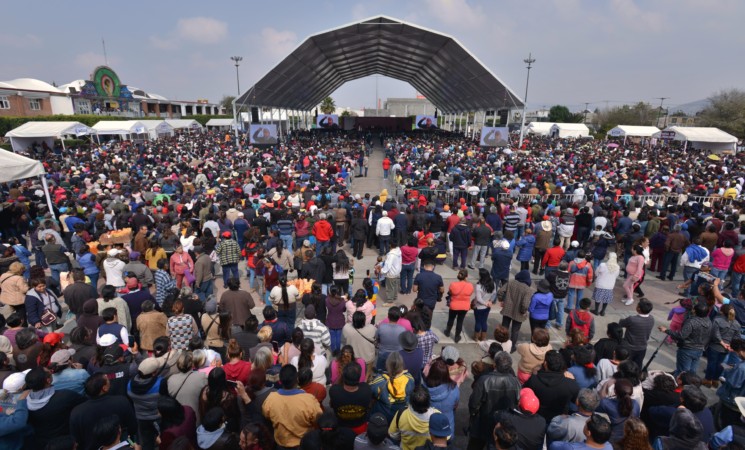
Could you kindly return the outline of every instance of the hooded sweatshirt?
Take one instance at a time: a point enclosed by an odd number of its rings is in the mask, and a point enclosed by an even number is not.
[[[132,399],[137,419],[140,420],[157,420],[159,416],[157,406],[162,378],[155,376],[148,378],[144,378],[138,373],[129,383],[127,395]]]
[[[378,412],[383,414],[390,423],[396,413],[405,409],[407,405],[409,395],[413,391],[415,384],[413,377],[406,370],[396,377],[392,379],[386,374],[376,377],[370,385],[373,392],[373,397],[377,400],[374,404],[370,414]]]
[[[109,257],[103,261],[103,267],[105,271],[106,276],[107,284],[111,285],[115,287],[122,287],[126,284],[123,279],[123,269],[126,264],[118,258],[114,257]]]
[[[460,392],[457,385],[444,384],[434,387],[430,387],[424,382],[423,384],[430,394],[431,406],[442,412],[448,419],[452,430],[455,430],[455,425],[454,412],[460,400]]]
[[[517,345],[517,351],[521,358],[518,364],[518,370],[521,372],[531,374],[534,368],[543,364],[545,358],[545,354],[551,349],[551,345],[540,347],[533,343],[522,343]]]
[[[345,318],[344,314],[346,310],[345,298],[341,297],[334,297],[329,295],[326,299],[327,316],[326,317],[326,324],[329,329],[337,330],[343,328],[345,322]]]
[[[579,392],[579,387],[575,380],[565,377],[563,372],[554,372],[543,369],[536,374],[530,377],[523,387],[532,389],[537,397],[541,399],[538,413],[545,418],[548,424],[555,417],[564,413],[570,403],[574,403]]]
[[[30,448],[45,448],[48,443],[54,439],[66,436],[70,434],[68,418],[73,408],[85,401],[85,397],[71,391],[65,390],[56,391],[52,386],[43,390],[30,393],[27,399],[27,404],[29,412],[28,423],[35,430],[31,438],[27,438],[26,445]]]
[[[202,424],[197,429],[197,442],[200,449],[209,449],[223,434],[225,430],[225,425],[213,431],[207,431]]]

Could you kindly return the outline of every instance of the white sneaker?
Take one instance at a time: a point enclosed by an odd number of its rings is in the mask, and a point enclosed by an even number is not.
[[[632,299],[624,299],[623,302],[626,306],[629,306],[633,304],[634,302],[634,300]]]

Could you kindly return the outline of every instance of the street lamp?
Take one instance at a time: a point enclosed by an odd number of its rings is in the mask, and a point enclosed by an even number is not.
[[[238,93],[239,97],[241,93],[240,91],[239,70],[239,65],[243,58],[240,56],[231,56],[230,59],[235,62],[234,63],[236,68],[236,77]]]
[[[527,64],[526,92],[525,90],[524,103],[521,120],[520,136],[519,138],[518,149],[521,148],[524,136],[525,119],[527,100],[528,96],[529,80],[529,76],[532,65],[536,60],[533,58],[531,53],[529,53],[529,57],[523,61]]]

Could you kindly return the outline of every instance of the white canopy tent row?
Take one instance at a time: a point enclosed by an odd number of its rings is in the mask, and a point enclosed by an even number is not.
[[[5,183],[34,177],[38,176],[41,180],[45,196],[50,213],[54,214],[52,201],[50,195],[47,181],[45,176],[46,172],[43,164],[39,161],[6,150],[0,149],[0,167],[3,167],[0,171],[0,183]]]
[[[556,138],[567,138],[571,137],[575,138],[586,137],[590,137],[590,130],[584,123],[554,123],[550,128],[549,136]]]
[[[156,139],[160,136],[165,135],[172,136],[174,132],[174,128],[164,120],[140,120],[139,122],[143,124],[146,128],[150,139]]]
[[[607,136],[618,138],[623,137],[625,144],[627,137],[642,137],[649,138],[654,136],[654,134],[660,131],[657,127],[651,126],[618,125],[607,132]]]
[[[17,152],[25,150],[35,143],[46,142],[49,147],[53,147],[55,139],[60,139],[64,149],[64,143],[63,136],[75,136],[77,137],[89,135],[95,133],[91,128],[79,122],[69,121],[30,121],[8,132],[5,136],[10,139],[13,151]]]
[[[526,127],[525,134],[533,134],[541,136],[549,136],[551,128],[554,124],[553,122],[530,122]]]
[[[194,131],[203,131],[203,127],[198,121],[191,119],[164,119],[168,124],[176,130],[180,130],[187,129],[189,132]]]
[[[219,118],[212,118],[205,125],[208,129],[212,128],[225,130],[230,129],[236,129],[236,123],[234,119],[226,118],[221,119]]]
[[[130,120],[126,121],[100,121],[91,127],[96,133],[99,138],[99,144],[101,135],[118,136],[123,139],[132,139],[133,136],[146,135],[148,131],[147,127],[140,121]]]
[[[684,148],[691,144],[693,148],[708,150],[718,153],[725,151],[737,152],[737,138],[717,128],[709,127],[688,127],[670,126],[655,134],[653,137],[684,142]]]

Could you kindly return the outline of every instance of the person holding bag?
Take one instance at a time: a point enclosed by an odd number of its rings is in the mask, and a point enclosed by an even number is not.
[[[30,289],[26,292],[25,303],[27,321],[29,325],[47,332],[53,332],[57,327],[57,320],[61,315],[62,309],[56,296],[48,289],[44,278],[39,278],[28,281]]]
[[[185,278],[189,278],[192,280],[187,279],[187,284],[190,285],[194,280],[193,271],[194,273],[194,263],[191,257],[184,249],[182,245],[179,245],[173,254],[170,259],[170,273],[176,278],[176,285],[178,289],[181,289]]]

